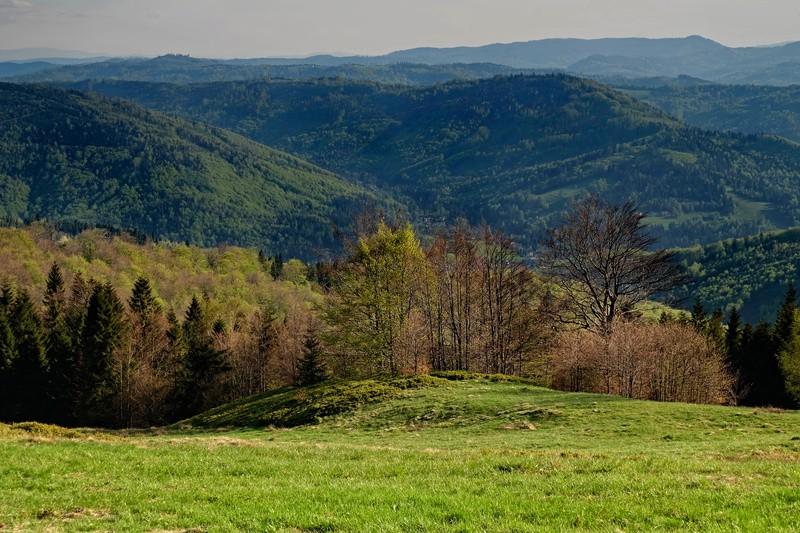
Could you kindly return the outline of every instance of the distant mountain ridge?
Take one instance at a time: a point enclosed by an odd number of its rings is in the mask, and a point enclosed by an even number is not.
[[[336,68],[373,67],[378,69],[356,78],[383,81],[379,67],[402,64],[442,68],[447,65],[484,65],[476,74],[466,76],[464,72],[444,70],[442,76],[452,79],[466,79],[492,76],[485,65],[492,65],[495,73],[507,73],[511,70],[561,71],[582,76],[631,78],[691,76],[721,83],[746,83],[780,85],[800,83],[800,42],[774,46],[733,48],[700,36],[665,38],[547,39],[533,41],[447,48],[417,48],[392,52],[381,56],[347,56],[317,55],[305,58],[262,58],[221,60],[201,59],[204,65],[218,70],[215,77],[194,76],[187,80],[158,76],[149,65],[150,74],[146,75],[136,68],[131,72],[119,72],[120,61],[128,61],[128,67],[134,67],[137,60],[113,60],[82,69],[69,66],[26,78],[19,81],[79,81],[85,79],[119,79],[131,81],[227,81],[273,77],[267,67],[316,67],[318,77],[326,77]]]
[[[61,65],[45,61],[13,62],[0,62],[0,78],[8,78],[29,75],[49,70],[58,69]]]
[[[596,56],[618,56],[671,58],[704,53],[721,52],[728,49],[717,42],[698,36],[682,38],[649,39],[637,38],[572,39],[568,38],[538,40],[523,42],[490,44],[485,46],[442,48],[419,48],[394,52],[376,59],[380,61],[401,61],[428,64],[462,62],[488,62],[520,68],[546,68],[571,70],[571,66],[587,57]]]
[[[223,81],[240,81],[258,79],[282,79],[303,80],[325,78],[336,78],[371,81],[392,84],[417,85],[430,85],[458,79],[477,79],[531,71],[499,65],[476,63],[468,64],[430,65],[402,63],[392,64],[350,64],[336,65],[294,64],[272,64],[251,60],[222,60],[195,58],[181,55],[167,55],[149,59],[137,58],[115,59],[95,63],[64,66],[52,65],[43,67],[32,64],[0,63],[0,77],[12,78],[12,81],[35,82],[74,82],[86,80],[114,80],[183,83],[193,83]]]

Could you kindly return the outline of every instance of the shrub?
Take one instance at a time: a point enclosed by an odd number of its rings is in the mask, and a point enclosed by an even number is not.
[[[690,326],[676,323],[653,324],[628,322],[617,324],[611,334],[606,337],[583,330],[562,333],[550,357],[551,385],[561,390],[595,392],[660,401],[678,401],[696,403],[727,403],[730,399],[731,378],[727,371],[722,353],[711,340]]]

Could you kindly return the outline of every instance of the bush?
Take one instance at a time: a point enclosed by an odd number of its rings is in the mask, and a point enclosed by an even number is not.
[[[491,382],[506,383],[518,383],[531,384],[531,381],[521,377],[503,374],[487,374],[465,371],[436,371],[429,373],[432,377],[444,379],[451,381],[486,380]]]
[[[729,402],[732,379],[727,371],[722,353],[711,340],[690,326],[674,323],[659,324],[641,323],[618,323],[610,336],[605,337],[583,330],[562,333],[550,357],[551,385],[555,388],[568,391],[596,392],[649,400],[720,404]]]

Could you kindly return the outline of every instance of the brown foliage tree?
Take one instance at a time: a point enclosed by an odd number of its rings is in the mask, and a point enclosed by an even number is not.
[[[675,322],[655,323],[637,323],[620,321],[608,336],[601,336],[585,330],[575,330],[562,333],[551,353],[551,384],[560,390],[594,392],[658,401],[676,401],[698,403],[726,403],[730,400],[731,378],[726,368],[724,356],[714,342],[691,326]]]

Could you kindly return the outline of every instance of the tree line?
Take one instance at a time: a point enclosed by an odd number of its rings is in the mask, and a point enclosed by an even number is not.
[[[193,298],[182,317],[161,307],[148,279],[137,278],[128,302],[121,301],[114,286],[74,275],[69,288],[59,264],[53,265],[47,278],[45,296],[40,306],[24,291],[5,281],[0,292],[0,420],[36,420],[68,425],[127,427],[161,424],[185,418],[220,403],[267,390],[288,383],[307,383],[318,379],[319,346],[315,343],[309,314],[300,312],[280,318],[269,306],[249,317],[240,317],[230,326],[210,313],[211,304],[203,298]]]
[[[287,385],[308,386],[328,379],[402,375],[448,370],[521,375],[562,390],[598,392],[652,400],[790,406],[800,400],[800,318],[794,292],[788,295],[775,325],[744,326],[735,311],[726,321],[720,311],[707,316],[699,306],[691,315],[676,313],[648,316],[642,304],[683,280],[671,253],[656,250],[643,222],[645,216],[632,204],[612,205],[593,197],[580,202],[544,242],[532,269],[509,237],[487,227],[474,228],[463,222],[422,242],[409,224],[390,225],[380,219],[364,226],[340,259],[307,267],[321,295],[318,305],[296,307],[280,315],[270,304],[249,315],[239,314],[227,322],[213,313],[208,297],[195,297],[184,311],[164,309],[149,279],[137,278],[129,299],[123,302],[114,286],[74,275],[68,281],[58,263],[51,266],[42,302],[34,302],[27,292],[5,281],[0,292],[0,420],[43,420],[67,425],[144,426],[181,420],[221,403]],[[274,278],[281,280],[283,259],[260,256]]]
[[[695,305],[689,322],[696,330],[705,334],[725,355],[727,365],[731,373],[732,395],[737,403],[751,406],[797,407],[800,403],[800,310],[798,306],[796,289],[792,284],[786,292],[774,322],[761,322],[755,325],[743,322],[738,309],[733,308],[727,317],[719,310],[709,313],[699,304]]]

